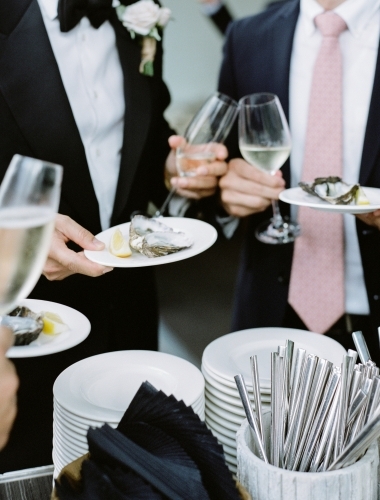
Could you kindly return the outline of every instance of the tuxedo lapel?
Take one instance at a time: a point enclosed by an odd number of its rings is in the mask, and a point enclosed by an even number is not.
[[[34,0],[10,35],[0,40],[0,89],[35,157],[64,165],[63,190],[67,199],[62,198],[62,202],[69,205],[77,216],[77,220],[93,221],[92,231],[100,230],[98,207],[89,172],[83,146],[60,75],[42,18],[38,3]],[[86,204],[82,202],[84,191],[86,195]]]
[[[370,174],[375,164],[375,162],[379,154],[380,144],[380,75],[380,44],[379,46],[373,88],[370,105],[363,148],[359,180],[360,184],[365,185]]]
[[[110,223],[114,224],[126,204],[141,155],[147,137],[151,116],[151,99],[150,86],[148,81],[150,77],[140,74],[139,67],[141,56],[141,47],[137,40],[132,40],[130,34],[115,15],[111,20],[115,30],[118,51],[124,78],[125,113],[123,146],[122,150],[120,170],[112,218]]]

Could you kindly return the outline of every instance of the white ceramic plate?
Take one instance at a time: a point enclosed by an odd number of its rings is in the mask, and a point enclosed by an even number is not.
[[[236,384],[234,380],[228,380],[225,378],[220,377],[217,373],[213,372],[206,364],[207,363],[202,363],[202,372],[204,376],[208,383],[217,387],[224,388],[220,390],[228,391],[228,394],[233,394],[240,399],[237,389]],[[270,392],[267,388],[260,387],[260,393],[262,401],[270,402],[271,399]],[[252,383],[248,388],[251,399],[253,396]],[[250,381],[246,380],[246,384],[248,385]]]
[[[54,396],[60,406],[69,411],[85,419],[116,422],[120,420],[140,386],[146,380],[158,389],[168,395],[172,394],[178,399],[182,399],[187,406],[196,402],[204,391],[204,379],[200,371],[192,364],[181,358],[161,352],[129,350],[131,351],[119,351],[102,354],[82,360],[72,365],[60,374],[54,383],[53,390]]]
[[[124,236],[128,239],[130,222],[106,230],[95,236],[100,240],[105,243],[106,247],[103,251],[93,251],[85,250],[84,253],[88,259],[105,266],[126,268],[135,267],[142,267],[160,265],[180,261],[192,257],[201,253],[213,245],[217,238],[217,231],[211,225],[199,220],[187,218],[175,217],[165,217],[161,220],[166,225],[183,232],[187,233],[193,237],[194,241],[193,245],[189,248],[165,256],[150,258],[143,255],[137,251],[132,250],[132,256],[125,258],[119,258],[110,253],[108,249],[111,238],[116,228],[120,229]]]
[[[55,353],[63,351],[75,346],[85,340],[90,333],[91,327],[89,320],[83,314],[76,310],[67,306],[58,303],[47,301],[32,299],[25,299],[20,301],[19,305],[25,306],[29,308],[34,312],[46,311],[58,314],[64,322],[69,328],[68,330],[56,335],[46,335],[41,333],[37,339],[30,344],[25,346],[14,346],[9,349],[7,353],[7,357],[12,358],[36,357]]]
[[[294,341],[295,349],[302,348],[306,350],[308,354],[314,354],[331,362],[335,365],[341,366],[342,358],[346,351],[339,343],[323,335],[303,330],[270,327],[264,328],[248,329],[225,335],[215,340],[207,346],[203,354],[202,363],[208,366],[212,366],[212,370],[220,376],[229,379],[233,384],[234,376],[240,373],[244,376],[247,387],[252,388],[249,357],[253,355],[257,355],[260,383],[260,387],[270,389],[270,352],[277,352],[278,345],[284,345],[287,339]],[[226,388],[223,392],[229,393]]]
[[[234,413],[227,411],[211,402],[212,401],[208,400],[206,402],[205,408],[208,410],[206,411],[210,410],[215,414],[217,415],[225,421],[235,423],[240,426],[242,422],[246,417],[242,415],[238,415]]]
[[[236,441],[235,439],[231,439],[227,437],[221,433],[219,433],[214,429],[212,429],[212,431],[213,435],[217,438],[220,444],[229,446],[232,449],[236,448]]]
[[[213,411],[206,407],[205,413],[206,417],[206,422],[208,423],[210,418],[215,422],[216,422],[223,427],[224,427],[235,433],[236,433],[238,429],[239,429],[241,424],[237,424],[228,420],[226,420],[213,412]],[[241,423],[244,419],[242,418]]]
[[[228,395],[220,391],[210,384],[206,378],[206,389],[208,393],[210,393],[219,400],[220,400],[236,407],[240,408],[242,404],[239,396],[236,392],[236,397]],[[266,399],[268,400],[262,400],[262,404],[270,404],[270,398]],[[251,394],[251,400],[253,403],[253,397]]]
[[[208,414],[206,422],[208,427],[209,427],[212,432],[216,431],[216,432],[225,436],[232,440],[236,440],[236,432],[233,431],[226,428],[215,422]]]
[[[308,207],[327,212],[343,213],[356,214],[372,212],[380,208],[380,188],[364,187],[363,189],[370,202],[370,205],[333,205],[312,195],[307,193],[299,187],[295,187],[282,191],[278,197],[284,202],[295,205]]]

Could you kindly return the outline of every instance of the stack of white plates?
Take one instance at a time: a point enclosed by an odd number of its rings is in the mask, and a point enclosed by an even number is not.
[[[345,350],[341,345],[329,338],[322,335],[301,330],[278,328],[259,328],[244,330],[226,335],[217,339],[207,346],[202,356],[202,370],[205,380],[206,423],[216,437],[223,446],[227,462],[231,471],[236,472],[236,446],[235,435],[245,417],[244,412],[234,379],[235,374],[243,374],[252,401],[253,401],[252,386],[252,380],[250,368],[250,356],[257,355],[260,383],[261,402],[264,413],[270,410],[270,366],[271,352],[277,352],[278,345],[284,345],[287,339],[295,341],[295,348],[303,348],[308,352],[331,361],[335,364],[340,366]]]
[[[118,351],[94,356],[78,362],[63,371],[56,380],[53,388],[54,398],[53,451],[54,475],[57,476],[63,467],[88,451],[86,434],[89,427],[101,427],[105,422],[115,428],[142,383],[147,380],[155,387],[168,395],[172,394],[189,406],[204,420],[205,403],[204,398],[204,380],[200,371],[192,364],[180,358],[168,354],[151,351]]]

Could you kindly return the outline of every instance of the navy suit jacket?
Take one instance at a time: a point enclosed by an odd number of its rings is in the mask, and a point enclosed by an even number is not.
[[[289,0],[272,6],[261,14],[234,22],[229,26],[224,51],[224,58],[220,74],[219,90],[238,100],[245,95],[257,92],[270,92],[278,95],[287,118],[289,114],[289,81],[290,63],[294,33],[299,13],[299,0]],[[258,242],[254,235],[254,230],[260,221],[270,218],[271,209],[262,213],[249,217],[248,228],[238,278],[234,312],[233,329],[269,326],[281,326],[286,310],[291,265],[294,245],[268,245]],[[378,54],[376,70],[361,162],[359,181],[363,186],[380,187],[380,63]],[[377,327],[380,323],[380,232],[357,220],[357,230],[373,326]],[[231,158],[239,155],[236,129],[228,144]],[[290,169],[288,161],[282,169],[286,184],[290,186]],[[284,214],[289,214],[289,205],[281,204],[281,209]]]
[[[90,176],[84,149],[53,53],[37,0],[0,0],[0,182],[13,155],[17,153],[60,164],[64,167],[60,212],[71,217],[94,234],[101,231],[99,208]],[[81,311],[90,319],[92,330],[88,339],[78,346],[62,353],[36,358],[15,360],[21,383],[18,397],[19,411],[9,444],[0,455],[0,472],[44,465],[51,463],[53,382],[63,369],[82,358],[103,352],[121,349],[157,349],[158,315],[154,276],[151,268],[117,269],[97,279],[75,275],[58,282],[49,282],[45,277],[41,279],[32,293],[31,297],[62,303]],[[155,75],[151,77],[139,74],[140,54],[141,48],[137,40],[132,40],[128,32],[114,15],[111,21],[116,33],[116,42],[124,77],[125,119],[120,171],[111,225],[128,222],[132,211],[146,209],[149,199],[160,205],[166,195],[163,176],[164,162],[169,152],[168,137],[172,133],[162,115],[171,98],[161,76],[162,62],[162,49],[159,43],[155,63]]]

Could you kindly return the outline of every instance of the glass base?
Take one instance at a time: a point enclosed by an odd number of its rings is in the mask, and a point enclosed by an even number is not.
[[[282,244],[286,244],[294,242],[296,237],[297,237],[301,234],[300,226],[297,222],[289,220],[289,217],[284,217],[281,224],[275,226],[272,218],[270,221],[266,221],[262,223],[256,228],[255,233],[256,238],[263,243],[277,245]]]

